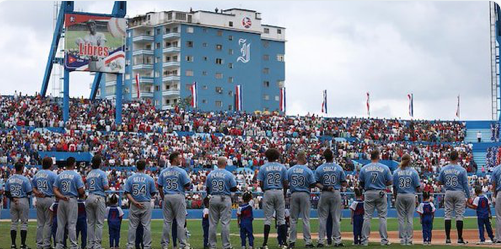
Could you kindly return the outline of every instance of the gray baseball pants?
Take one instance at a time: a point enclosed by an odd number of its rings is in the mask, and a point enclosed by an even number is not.
[[[210,199],[209,212],[209,242],[210,248],[217,248],[217,226],[220,220],[221,222],[221,236],[223,247],[225,249],[231,248],[230,237],[231,206],[231,197],[227,196],[215,195]]]
[[[378,214],[379,220],[379,232],[381,239],[381,244],[384,245],[388,244],[387,223],[386,219],[387,215],[387,196],[385,190],[369,190],[365,192],[364,207],[365,210],[363,227],[362,230],[362,237],[361,241],[362,245],[367,245],[369,241],[370,231],[370,222],[372,218],[374,212],[376,209]]]
[[[297,226],[298,218],[301,217],[303,224],[303,235],[306,245],[312,244],[310,230],[310,212],[311,206],[310,197],[309,193],[303,192],[297,192],[293,193],[292,192],[290,205],[291,205],[290,215],[291,219],[289,238],[289,243],[295,243],[297,236]]]

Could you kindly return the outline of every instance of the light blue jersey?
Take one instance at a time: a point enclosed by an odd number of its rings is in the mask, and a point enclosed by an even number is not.
[[[152,177],[143,173],[136,173],[129,177],[126,182],[125,187],[125,192],[130,193],[134,199],[139,202],[149,202],[154,194],[157,193],[154,181]]]
[[[63,196],[75,197],[79,197],[78,190],[78,189],[83,188],[84,188],[84,184],[82,178],[78,173],[73,170],[67,170],[59,174],[54,184],[54,188],[56,186]]]
[[[496,185],[496,191],[501,191],[501,165],[499,165],[495,167],[492,172],[491,183]]]
[[[185,184],[191,183],[185,170],[180,168],[176,166],[170,166],[162,171],[159,176],[158,181],[158,186],[163,188],[164,194],[185,194]]]
[[[230,195],[231,193],[230,189],[236,187],[236,183],[235,176],[227,170],[218,168],[210,172],[206,180],[206,184],[207,192],[211,195]]]
[[[384,190],[387,186],[387,182],[391,182],[392,178],[391,173],[389,169],[386,165],[379,163],[369,163],[362,168],[359,175],[359,182],[364,183],[364,190]]]
[[[86,178],[86,180],[87,188],[90,194],[91,194],[97,195],[105,197],[104,187],[108,185],[108,181],[106,173],[100,169],[92,169],[88,174]]]
[[[398,168],[398,169],[394,171],[393,178],[393,185],[396,189],[397,193],[406,194],[415,194],[416,192],[416,188],[420,187],[420,180],[417,172],[414,168],[407,167],[404,169]]]
[[[313,171],[304,165],[295,165],[287,171],[287,179],[289,183],[289,186],[291,193],[298,192],[303,192],[310,193],[311,189],[310,188],[311,185],[316,183],[315,177]]]
[[[316,182],[321,184],[325,187],[332,187],[336,190],[340,190],[342,182],[346,182],[346,177],[345,173],[342,168],[338,165],[334,163],[324,163],[315,170],[315,174]]]
[[[49,170],[39,170],[32,180],[32,186],[42,193],[47,197],[52,197],[54,196],[53,187],[55,180],[56,182],[57,174]]]
[[[273,162],[271,163],[267,163],[260,167],[257,178],[258,181],[263,182],[263,191],[274,189],[283,189],[283,183],[286,179],[287,175],[287,170],[284,165],[279,163]]]
[[[470,198],[470,191],[468,183],[467,174],[466,170],[462,166],[449,164],[442,169],[439,175],[438,179],[444,186],[446,191],[464,191],[467,198]]]
[[[13,198],[24,198],[28,196],[32,191],[32,186],[30,182],[27,177],[21,175],[15,174],[10,177],[7,181],[5,187],[5,191],[8,191]]]

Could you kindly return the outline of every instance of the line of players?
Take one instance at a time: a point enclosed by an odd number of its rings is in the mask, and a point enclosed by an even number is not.
[[[87,248],[101,248],[102,230],[106,214],[105,192],[109,187],[105,172],[100,169],[101,159],[97,156],[92,159],[92,170],[88,173],[85,184],[75,169],[75,158],[68,158],[66,170],[57,175],[51,171],[52,162],[44,159],[43,169],[38,172],[31,182],[23,175],[23,163],[15,164],[16,174],[8,179],[5,188],[6,196],[11,199],[12,224],[11,229],[12,248],[16,248],[17,223],[21,220],[21,248],[26,248],[29,201],[28,196],[33,193],[37,198],[37,248],[50,248],[50,206],[58,199],[57,219],[56,248],[63,249],[65,238],[64,232],[67,227],[70,248],[78,248],[76,237],[76,224],[78,216],[78,198],[85,198],[88,235]],[[303,219],[303,235],[306,247],[314,247],[311,239],[309,222],[311,205],[310,200],[311,188],[316,187],[322,190],[318,206],[319,224],[319,235],[317,247],[324,247],[328,216],[332,216],[333,241],[336,247],[343,246],[340,230],[341,212],[340,187],[346,185],[345,173],[341,167],[333,162],[333,152],[328,149],[322,154],[326,162],[313,171],[308,168],[305,152],[298,152],[296,165],[287,170],[284,165],[278,163],[280,156],[278,150],[272,148],[264,152],[268,162],[260,168],[257,178],[264,192],[263,201],[264,221],[264,241],[261,248],[267,248],[273,215],[276,213],[278,240],[280,248],[295,248],[298,218]],[[393,184],[399,225],[399,237],[403,245],[412,245],[412,224],[416,201],[415,197],[420,185],[419,175],[410,166],[410,157],[405,155],[400,166],[392,176],[388,167],[378,162],[380,156],[378,149],[371,152],[371,162],[363,167],[359,174],[359,187],[356,191],[357,199],[352,206],[355,244],[368,245],[371,219],[377,209],[380,224],[381,245],[389,245],[386,225],[387,207],[387,187]],[[143,160],[137,161],[137,172],[128,178],[125,185],[125,193],[130,202],[127,248],[135,248],[136,232],[139,225],[144,229],[142,240],[145,248],[152,248],[150,227],[152,208],[150,203],[153,195],[159,193],[163,201],[164,226],[161,244],[162,248],[168,248],[170,241],[170,233],[175,219],[177,224],[177,233],[180,249],[190,248],[185,234],[186,214],[185,192],[191,185],[187,172],[180,167],[182,158],[179,153],[175,152],[169,156],[170,166],[160,172],[157,183],[158,190],[152,177],[144,173],[146,164]],[[223,249],[231,248],[229,233],[231,217],[231,193],[237,191],[235,176],[226,170],[226,158],[218,158],[218,168],[210,172],[206,181],[206,188],[209,199],[208,216],[208,247],[216,248],[216,233],[218,222],[222,225],[221,234]],[[472,206],[466,172],[458,163],[458,153],[453,150],[450,154],[450,164],[443,168],[438,179],[445,188],[445,219],[446,243],[451,244],[450,235],[452,213],[455,213],[459,244],[466,243],[462,237],[464,209],[467,204]],[[417,208],[422,217],[424,240],[425,244],[431,243],[431,230],[434,208],[425,192],[425,201]],[[288,235],[285,220],[285,198],[288,187],[291,193],[290,208],[290,231]],[[496,199],[501,198],[497,193],[501,188],[497,181],[501,179],[501,167],[494,169],[492,178]],[[252,225],[239,218],[243,241],[252,234]],[[495,203],[498,223],[496,236],[501,229],[501,199]],[[242,218],[245,213],[240,207],[239,214]],[[247,204],[250,199],[248,195],[244,198]],[[360,199],[364,189],[364,201]]]

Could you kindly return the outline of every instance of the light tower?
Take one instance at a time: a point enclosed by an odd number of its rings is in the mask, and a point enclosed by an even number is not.
[[[499,44],[501,44],[501,29],[500,10],[500,6],[494,2],[489,2],[490,24],[490,36],[491,68],[491,100],[492,120],[501,121],[501,92],[500,81],[501,83],[500,74],[500,64],[499,59],[500,51]]]

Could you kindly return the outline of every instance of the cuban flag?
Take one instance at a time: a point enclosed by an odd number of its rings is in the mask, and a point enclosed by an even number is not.
[[[285,113],[286,111],[286,91],[285,87],[284,87],[280,89],[280,112],[281,112]]]
[[[323,93],[323,99],[321,111],[322,113],[326,113],[327,115],[327,90],[324,90]]]
[[[409,113],[410,117],[413,117],[413,94],[411,93],[412,94],[408,94],[409,104]]]
[[[136,84],[137,94],[137,98],[140,98],[140,91],[139,78],[139,74],[136,74],[135,77]]]
[[[366,93],[367,97],[366,103],[367,109],[367,115],[370,116],[370,93],[368,92]]]
[[[192,97],[191,102],[191,107],[193,108],[197,108],[197,103],[198,99],[197,92],[197,84],[195,81],[192,85],[190,90],[191,90]]]
[[[238,111],[242,111],[242,100],[241,85],[236,85],[235,92],[235,110]]]

